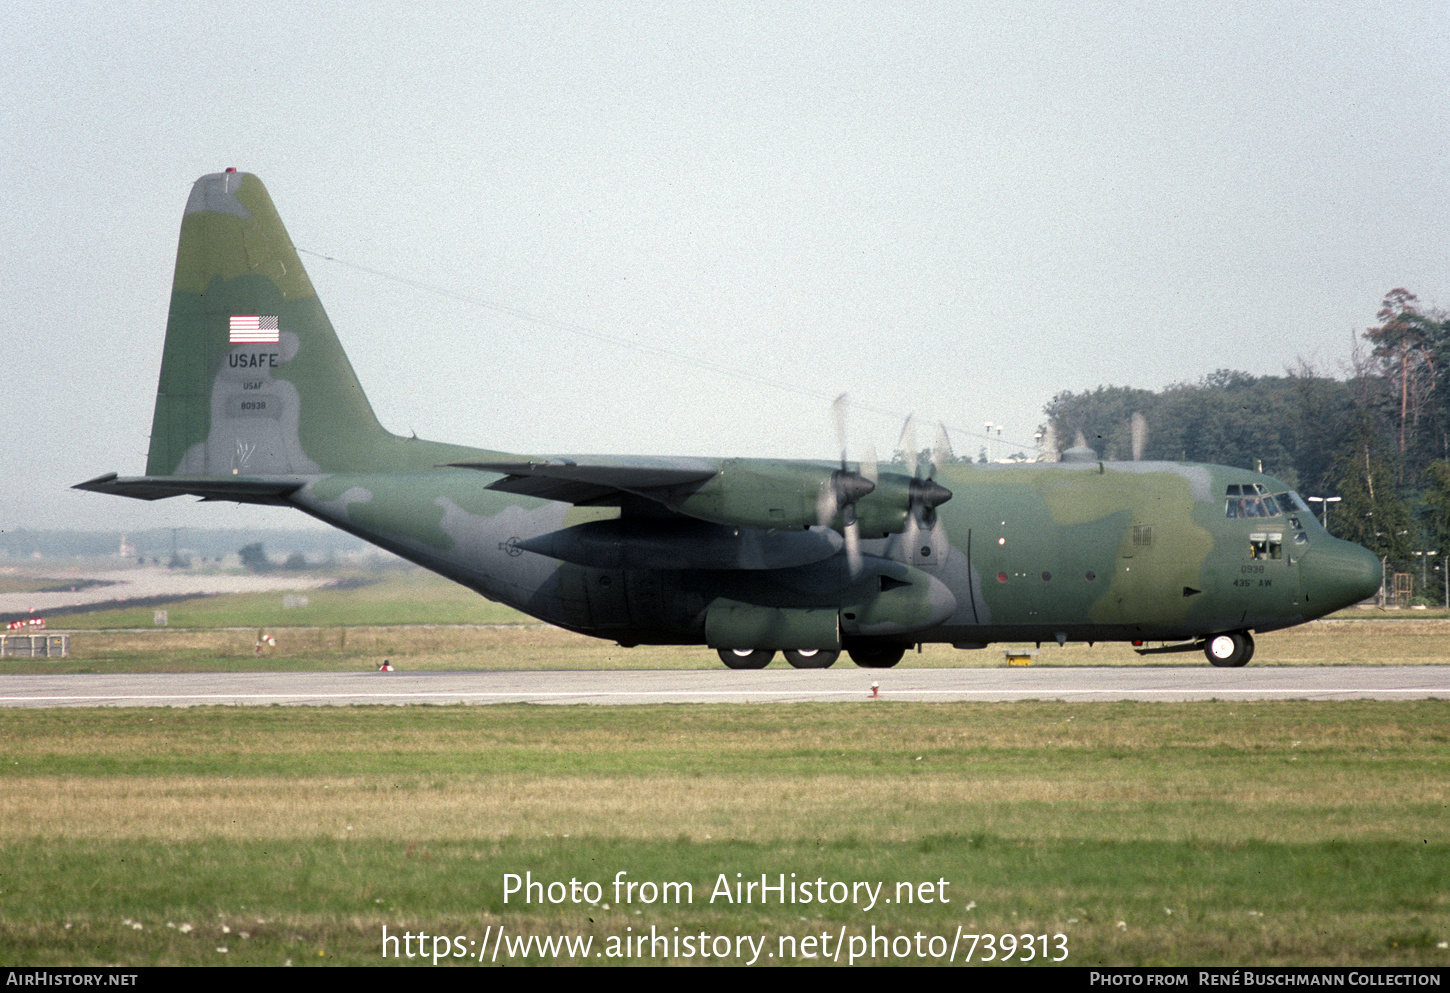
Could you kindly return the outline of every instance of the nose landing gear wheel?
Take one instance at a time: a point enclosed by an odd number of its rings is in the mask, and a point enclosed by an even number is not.
[[[834,664],[838,658],[840,653],[834,650],[803,649],[799,650],[785,650],[783,654],[786,660],[792,667],[800,669],[821,669],[828,668]]]
[[[1254,642],[1250,634],[1245,631],[1214,635],[1207,639],[1204,646],[1205,655],[1213,666],[1227,668],[1245,666],[1254,654]]]
[[[761,669],[767,666],[774,656],[774,652],[769,650],[729,649],[719,649],[717,653],[726,666],[732,669]]]

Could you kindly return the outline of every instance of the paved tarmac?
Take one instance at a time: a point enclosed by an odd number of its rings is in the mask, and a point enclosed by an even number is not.
[[[863,701],[875,694],[887,701],[1124,700],[1154,701],[1312,699],[1326,700],[1450,698],[1450,666],[1316,667],[1252,667],[1224,670],[1204,667],[933,669],[864,670],[851,665],[825,670],[770,669],[757,671],[579,671],[138,674],[101,675],[0,675],[0,707],[112,706],[481,704],[523,702],[539,704],[777,703]]]
[[[213,573],[138,567],[127,569],[92,573],[85,577],[71,577],[78,585],[68,590],[64,589],[67,577],[48,580],[54,587],[52,592],[0,593],[0,616],[29,615],[43,616],[82,606],[123,608],[137,601],[149,601],[161,598],[179,598],[230,593],[286,592],[307,591],[328,585],[332,578],[293,573],[241,574]],[[98,584],[86,587],[86,581]]]

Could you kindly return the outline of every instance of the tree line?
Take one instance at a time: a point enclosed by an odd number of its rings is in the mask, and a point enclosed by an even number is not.
[[[1143,459],[1202,462],[1244,467],[1278,478],[1305,496],[1340,497],[1328,514],[1332,534],[1361,544],[1385,560],[1389,570],[1412,573],[1418,595],[1431,602],[1444,602],[1445,557],[1450,556],[1450,313],[1421,307],[1415,295],[1399,287],[1387,293],[1376,316],[1380,323],[1359,335],[1343,377],[1326,374],[1303,361],[1280,376],[1259,376],[1223,369],[1192,383],[1177,383],[1158,392],[1110,385],[1085,393],[1061,392],[1047,404],[1044,430],[1064,448],[1081,438],[1105,459],[1131,459],[1135,413],[1148,428],[1139,441]]]

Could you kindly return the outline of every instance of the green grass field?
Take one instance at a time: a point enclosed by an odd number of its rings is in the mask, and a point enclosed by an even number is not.
[[[1446,819],[1450,703],[808,705],[751,707],[214,708],[0,712],[6,767],[0,775],[0,954],[7,963],[381,963],[381,929],[479,938],[502,923],[511,936],[567,934],[617,940],[643,931],[765,936],[775,950],[782,935],[954,935],[959,925],[971,933],[1065,935],[1069,964],[1444,964],[1450,891],[1450,819]],[[946,881],[947,904],[739,906],[707,899],[718,879],[796,877],[895,884]],[[622,869],[630,880],[690,882],[692,903],[504,904],[504,874],[599,882],[604,890]]]
[[[867,963],[933,964],[977,933],[974,960],[1063,955],[1067,965],[1447,964],[1450,960],[1450,701],[1101,704],[1018,703],[923,705],[878,701],[835,705],[572,707],[253,708],[0,710],[0,962],[23,964],[384,964],[382,934],[445,936],[443,961],[540,962],[702,962],[698,935],[730,945],[729,963],[749,961],[756,940],[761,963],[800,962],[805,948]],[[6,671],[372,668],[383,652],[409,668],[712,667],[720,664],[701,648],[628,650],[494,614],[486,601],[415,573],[366,587],[309,594],[309,607],[283,611],[280,596],[217,597],[172,607],[166,630],[107,630],[119,619],[90,614],[66,662],[5,660]],[[1445,661],[1444,622],[1419,618],[1318,624],[1261,638],[1255,664]],[[764,875],[774,880],[881,884],[878,902],[729,903],[713,892]],[[505,877],[529,873],[535,881],[598,883],[594,902],[504,901]],[[1046,664],[1137,664],[1122,647],[1043,647]],[[616,898],[612,881],[690,884],[689,902]],[[926,651],[903,664],[1003,664],[1000,652]],[[509,944],[559,936],[592,941],[587,954]],[[652,957],[620,957],[642,935],[665,938]],[[258,626],[276,634],[278,648],[259,660],[252,648]],[[1156,660],[1156,664],[1207,664],[1196,654]],[[692,955],[669,941],[695,935]]]

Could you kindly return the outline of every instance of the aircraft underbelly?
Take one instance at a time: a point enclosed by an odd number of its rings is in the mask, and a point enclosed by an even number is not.
[[[685,636],[697,625],[689,602],[669,573],[643,570],[603,570],[565,563],[561,565],[545,590],[556,595],[573,621],[569,626],[602,637],[628,636],[630,640],[658,641],[695,640]],[[630,632],[641,632],[638,638]]]

